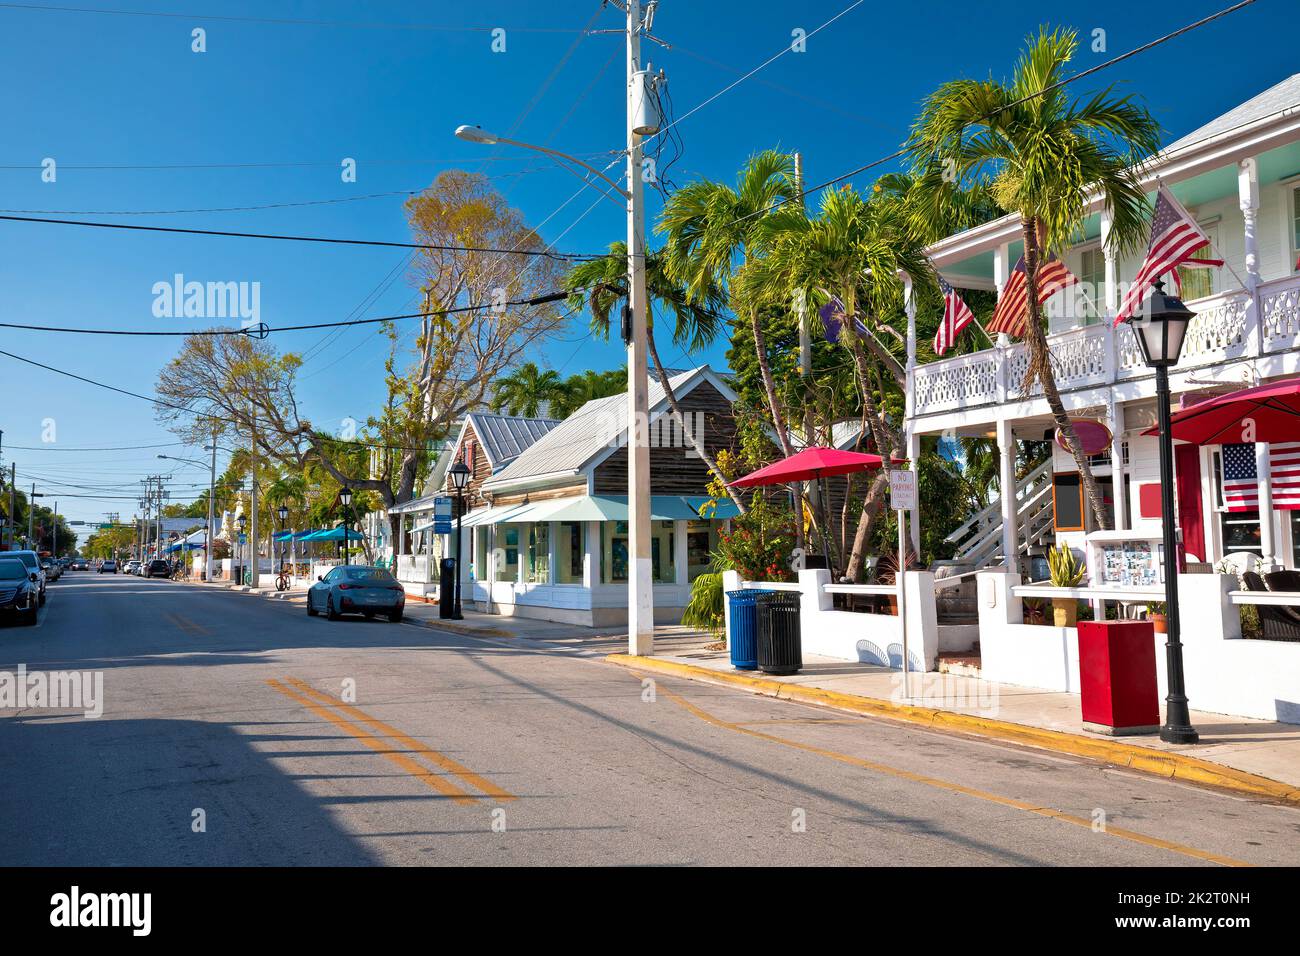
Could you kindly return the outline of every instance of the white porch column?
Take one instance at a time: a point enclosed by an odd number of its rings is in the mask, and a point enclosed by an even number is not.
[[[909,535],[913,549],[919,558],[921,551],[921,527],[922,515],[919,506],[908,514]],[[921,448],[921,436],[909,430],[907,437],[907,455],[912,464],[913,470],[917,470]]]
[[[1112,435],[1111,453],[1113,498],[1115,503],[1114,516],[1115,529],[1126,529],[1130,527],[1129,514],[1129,501],[1125,492],[1123,454],[1123,435],[1125,428],[1125,409],[1123,403],[1111,398],[1109,416]]]
[[[1246,328],[1253,329],[1256,354],[1264,354],[1264,330],[1259,311],[1258,288],[1260,281],[1260,258],[1257,233],[1259,201],[1259,188],[1257,162],[1253,156],[1239,161],[1238,171],[1239,206],[1243,217],[1245,263],[1246,275],[1244,279],[1249,300]]]
[[[1019,536],[1017,508],[1015,464],[1015,442],[1010,421],[1003,419],[997,422],[997,440],[1000,457],[1000,500],[1002,519],[1002,542],[1006,568],[1011,574],[1018,571],[1018,546]]]
[[[994,250],[994,280],[999,300],[1009,277],[1009,244],[1003,243]],[[1009,335],[999,332],[997,338],[997,347],[1006,348],[1010,343]]]
[[[687,586],[689,582],[688,553],[687,542],[687,530],[688,522],[684,520],[679,520],[674,523],[674,539],[673,557],[675,568],[675,583],[679,586]]]
[[[1120,301],[1118,259],[1109,239],[1114,220],[1103,211],[1100,218],[1100,234],[1104,264],[1104,285],[1101,305],[1105,311],[1107,319],[1112,319],[1118,310]]]
[[[920,444],[919,436],[914,434],[915,394],[914,379],[916,366],[917,336],[916,316],[917,312],[913,283],[911,277],[905,273],[901,273],[904,283],[904,301],[907,320],[906,356],[905,429],[904,433],[905,451],[915,471],[918,467]],[[920,512],[918,507],[911,515],[910,536],[913,550],[920,556]]]
[[[585,533],[585,549],[583,569],[583,586],[590,592],[594,592],[595,587],[599,585],[601,580],[600,562],[602,545],[600,532],[601,526],[599,522],[588,521],[584,523]]]
[[[1259,502],[1259,513],[1261,533],[1261,549],[1263,563],[1271,568],[1276,562],[1276,544],[1275,521],[1276,513],[1273,507],[1273,499],[1271,487],[1271,470],[1269,458],[1269,443],[1257,442],[1255,448]]]

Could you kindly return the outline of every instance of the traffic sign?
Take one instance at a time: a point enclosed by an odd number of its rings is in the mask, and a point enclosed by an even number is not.
[[[452,533],[453,498],[442,496],[434,499],[434,526],[432,530],[434,534],[448,534]]]
[[[916,510],[917,504],[916,473],[912,471],[900,470],[890,470],[890,505],[893,510]]]

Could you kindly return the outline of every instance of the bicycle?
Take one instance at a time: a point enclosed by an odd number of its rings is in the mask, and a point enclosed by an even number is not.
[[[275,586],[277,591],[284,591],[288,589],[290,585],[290,576],[291,570],[288,565],[283,565],[275,581]]]

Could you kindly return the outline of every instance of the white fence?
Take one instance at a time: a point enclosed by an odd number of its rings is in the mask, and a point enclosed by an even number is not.
[[[1262,603],[1270,597],[1249,592],[1234,593],[1239,586],[1234,575],[1193,574],[1179,576],[1179,603],[1186,689],[1192,709],[1300,724],[1300,642],[1242,639],[1237,603]],[[1019,576],[994,570],[977,575],[982,678],[999,682],[1076,693],[1080,690],[1077,629],[1023,623],[1023,597],[1068,597],[1144,604],[1163,599],[1163,590],[1096,588],[1063,589],[1021,584]],[[1165,636],[1156,633],[1157,675],[1161,699],[1166,695]]]

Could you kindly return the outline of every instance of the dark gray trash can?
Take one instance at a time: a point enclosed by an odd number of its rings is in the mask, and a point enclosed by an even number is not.
[[[756,600],[757,616],[757,657],[758,669],[765,673],[776,675],[788,675],[797,673],[802,667],[800,611],[800,595],[796,592],[777,591],[759,595]]]
[[[446,619],[452,618],[454,614],[454,608],[456,568],[456,562],[454,558],[445,558],[440,561],[439,594],[439,619]]]

